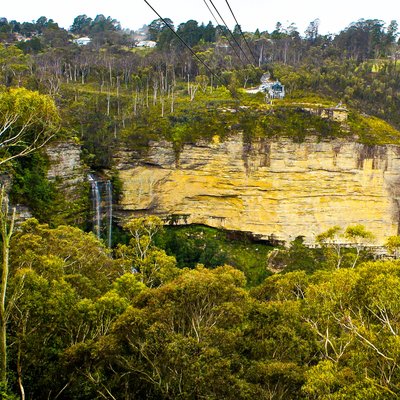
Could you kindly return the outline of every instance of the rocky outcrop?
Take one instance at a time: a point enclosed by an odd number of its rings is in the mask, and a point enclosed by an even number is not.
[[[55,183],[57,197],[51,205],[56,211],[55,215],[52,215],[52,222],[61,223],[69,223],[79,225],[84,225],[86,217],[87,208],[89,204],[89,187],[87,181],[87,176],[88,170],[83,163],[81,159],[81,146],[75,142],[71,141],[52,143],[45,147],[45,151],[49,161],[47,176],[49,180]],[[20,223],[33,216],[41,218],[37,210],[33,213],[32,209],[25,205],[15,203],[11,206],[16,208],[16,223]],[[7,192],[11,191],[13,177],[12,174],[0,174],[0,186],[5,186]]]
[[[81,196],[81,189],[82,183],[86,182],[88,170],[81,161],[81,146],[75,142],[70,141],[66,142],[57,142],[52,144],[46,148],[46,152],[49,158],[50,164],[47,176],[51,180],[56,182],[61,190],[67,195],[71,196],[75,199]]]
[[[327,141],[318,141],[316,137],[308,137],[304,143],[296,143],[286,138],[262,139],[248,143],[244,142],[242,135],[238,134],[222,142],[216,136],[213,141],[185,144],[178,158],[171,143],[165,142],[152,142],[145,156],[127,152],[121,153],[118,167],[123,186],[123,191],[118,213],[120,218],[153,213],[164,216],[172,216],[183,223],[194,223],[232,230],[247,231],[267,239],[273,237],[278,240],[289,241],[300,235],[304,236],[307,243],[312,243],[316,235],[335,225],[345,226],[361,223],[377,237],[377,244],[382,244],[386,237],[399,232],[400,174],[400,148],[394,145],[371,146],[338,139]]]
[[[30,209],[24,205],[18,204],[9,204],[9,216],[11,217],[13,211],[11,210],[15,208],[15,222],[17,225],[32,217],[32,213]],[[4,188],[7,197],[11,189],[12,183],[12,179],[11,175],[3,173],[4,174],[0,174],[0,189]]]

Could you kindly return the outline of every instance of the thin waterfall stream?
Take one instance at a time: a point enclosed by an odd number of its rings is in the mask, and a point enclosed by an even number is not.
[[[112,185],[111,181],[97,177],[89,173],[88,178],[91,188],[92,219],[92,229],[98,239],[103,239],[110,248],[112,245],[112,238],[113,206]]]

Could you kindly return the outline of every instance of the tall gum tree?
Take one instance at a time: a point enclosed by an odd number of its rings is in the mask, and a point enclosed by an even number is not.
[[[15,209],[13,209],[11,217],[9,213],[9,208],[8,199],[6,195],[4,185],[1,190],[0,199],[0,235],[2,243],[2,265],[0,291],[0,379],[5,387],[7,383],[7,342],[6,331],[7,323],[10,311],[10,304],[7,305],[6,300],[6,295],[8,283],[9,269],[9,257],[10,243],[14,225],[15,215]]]
[[[50,97],[22,88],[16,88],[4,89],[0,88],[0,167],[14,159],[25,156],[41,148],[55,135],[59,128],[59,115],[55,103]],[[0,200],[0,236],[2,244],[2,263],[0,293],[0,382],[7,386],[7,339],[6,334],[7,324],[12,306],[12,301],[7,301],[7,294],[9,271],[9,261],[10,243],[14,225],[15,215],[15,208],[10,216],[8,198],[4,184],[1,189]]]
[[[14,159],[25,156],[41,148],[58,133],[60,120],[57,108],[54,102],[50,97],[22,88],[0,89],[0,166],[5,163]]]

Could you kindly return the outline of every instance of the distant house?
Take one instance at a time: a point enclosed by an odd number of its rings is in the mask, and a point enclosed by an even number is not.
[[[80,37],[82,38],[75,39],[74,42],[80,46],[84,46],[89,44],[90,42],[91,44],[91,38],[87,37]]]
[[[137,43],[137,47],[153,48],[156,47],[157,43],[153,41],[147,40],[142,40]]]
[[[272,99],[283,99],[285,96],[285,86],[281,84],[278,79],[275,81],[271,80],[270,73],[266,72],[268,73],[263,74],[260,80],[261,81],[261,85],[257,87],[253,88],[247,90],[248,93],[257,93],[261,92],[265,93],[267,98]]]
[[[274,99],[283,99],[285,96],[285,87],[278,80],[274,82],[272,81],[264,81],[260,86],[260,91],[266,93],[269,98]]]

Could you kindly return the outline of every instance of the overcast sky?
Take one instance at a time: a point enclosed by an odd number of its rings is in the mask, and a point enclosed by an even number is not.
[[[299,31],[302,35],[311,20],[320,18],[320,33],[336,33],[348,26],[352,22],[362,19],[380,19],[389,24],[392,19],[397,20],[400,24],[400,2],[393,0],[301,0],[280,0],[276,1],[258,0],[228,0],[231,7],[244,31],[254,31],[258,28],[262,31],[272,31],[279,20],[285,27],[294,21]],[[0,17],[5,17],[9,20],[15,19],[20,22],[36,20],[41,16],[51,18],[61,26],[68,29],[77,15],[85,14],[93,19],[97,14],[103,14],[119,20],[123,28],[136,29],[158,18],[143,0],[71,0],[67,1],[53,0],[20,0],[18,1],[3,1],[0,10]],[[190,19],[206,23],[210,20],[215,23],[203,0],[148,0],[162,17],[168,17],[177,25]],[[226,0],[212,0],[231,29],[234,25],[234,21],[227,7]]]

